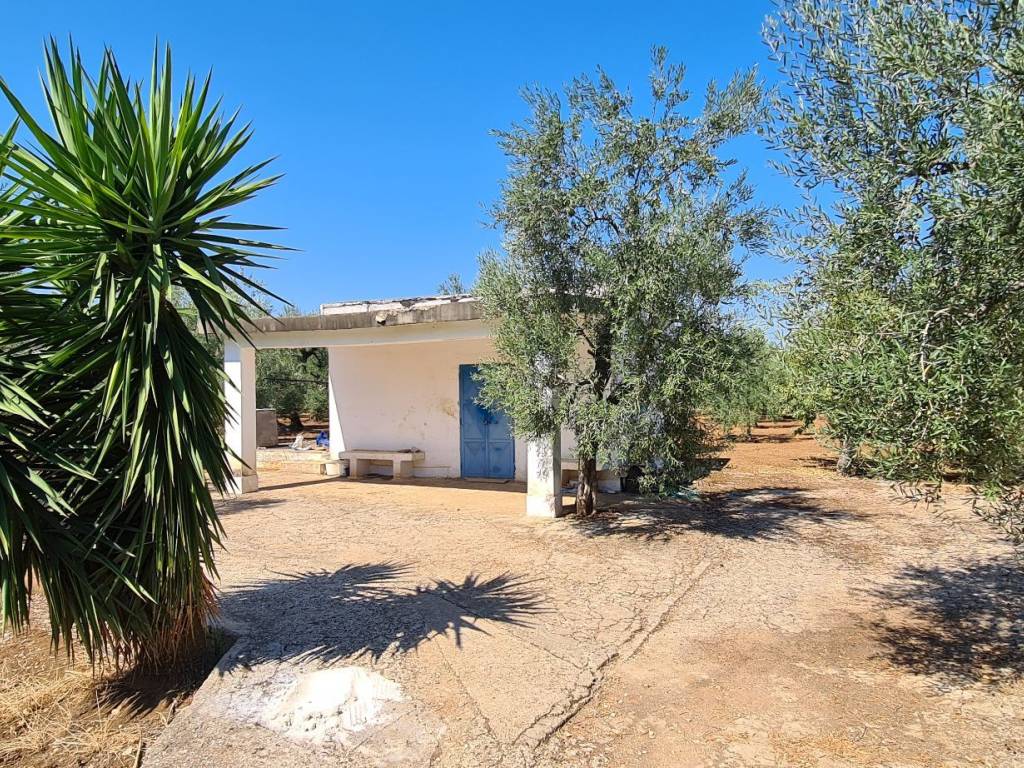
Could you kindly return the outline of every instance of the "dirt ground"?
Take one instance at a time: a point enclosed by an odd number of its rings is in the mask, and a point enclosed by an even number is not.
[[[719,516],[656,517],[642,523],[597,522],[600,532],[655,541],[703,539],[715,563],[680,599],[636,653],[612,667],[586,707],[543,746],[541,763],[562,766],[1011,766],[1024,765],[1024,583],[1019,559],[985,525],[964,511],[933,512],[898,503],[885,483],[838,477],[811,438],[794,437],[788,425],[756,430],[756,442],[736,444],[724,471],[713,474],[699,486],[703,499],[719,499]]]
[[[92,668],[81,651],[72,662],[63,654],[53,655],[44,606],[40,601],[33,605],[32,629],[16,636],[8,632],[0,638],[0,768],[61,768],[68,766],[95,768],[133,768],[139,764],[146,745],[155,739],[201,684],[229,645],[223,637],[213,637],[207,653],[185,668],[147,675]]]
[[[144,763],[152,768],[200,762],[206,766],[403,765],[460,766],[931,766],[1024,764],[1024,581],[1011,549],[970,514],[949,509],[944,515],[898,503],[886,483],[837,477],[812,439],[793,436],[792,425],[774,425],[727,453],[728,465],[701,481],[693,498],[665,504],[609,495],[596,519],[543,521],[524,518],[521,487],[424,482],[322,480],[285,471],[261,474],[262,491],[225,507],[229,549],[220,560],[225,622],[243,639],[150,750]],[[281,712],[312,673],[339,668],[387,691],[387,702],[351,699],[374,713],[347,730],[321,713]]]
[[[186,707],[155,699],[146,714],[87,705],[99,689],[80,676],[66,689],[35,685],[67,674],[46,656],[41,636],[0,640],[0,703],[22,697],[26,722],[7,721],[23,741],[34,732],[32,718],[66,710],[61,740],[98,745],[94,760],[72,761],[53,737],[6,759],[8,765],[133,765],[140,756],[147,768],[350,766],[523,766],[585,768],[632,766],[1024,766],[1024,576],[1012,549],[983,523],[957,508],[938,513],[898,502],[886,483],[838,477],[812,439],[793,435],[793,424],[758,428],[754,441],[733,445],[724,467],[700,482],[691,498],[655,503],[620,495],[605,496],[594,519],[526,519],[521,485],[321,479],[292,469],[261,472],[261,491],[223,505],[228,547],[218,560],[224,625],[240,639]],[[337,703],[339,685],[346,689],[340,709],[310,708],[319,700]]]

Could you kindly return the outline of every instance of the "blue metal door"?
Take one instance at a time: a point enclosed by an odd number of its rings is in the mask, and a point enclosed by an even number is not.
[[[477,365],[459,365],[460,400],[461,474],[465,477],[479,477],[509,479],[514,478],[514,443],[508,419],[504,413],[487,409],[475,401],[481,386],[474,378]]]

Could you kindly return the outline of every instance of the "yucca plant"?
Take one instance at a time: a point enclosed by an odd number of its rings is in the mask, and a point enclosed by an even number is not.
[[[0,593],[3,615],[19,628],[27,621],[33,573],[46,583],[61,579],[59,575],[74,573],[81,561],[76,543],[62,524],[71,511],[52,482],[54,469],[71,474],[82,472],[58,452],[48,449],[40,437],[48,429],[48,409],[29,390],[44,359],[40,345],[33,339],[34,329],[45,328],[48,315],[56,306],[44,295],[31,292],[31,277],[23,262],[16,258],[18,241],[1,242],[6,257],[0,266],[0,308],[0,500]],[[24,197],[24,190],[4,179],[4,171],[13,145],[14,127],[0,137],[0,228],[10,230],[25,223],[26,217],[16,209]],[[85,618],[89,614],[88,605],[80,602],[75,610]],[[65,591],[65,605],[77,599],[74,590]],[[38,545],[43,539],[49,543],[46,552]],[[59,598],[53,602],[57,610],[62,609]]]
[[[220,431],[226,415],[222,362],[212,356],[175,307],[174,294],[186,293],[203,327],[229,335],[245,335],[247,313],[261,311],[249,294],[261,289],[243,273],[276,245],[243,237],[245,233],[273,228],[231,221],[226,212],[272,184],[277,178],[260,176],[266,162],[230,171],[252,132],[209,102],[209,76],[201,83],[190,75],[175,99],[169,47],[161,61],[156,51],[148,91],[126,79],[108,49],[96,77],[89,76],[74,45],[67,64],[53,40],[47,45],[44,89],[51,128],[43,127],[1,79],[0,87],[21,122],[26,141],[16,141],[7,154],[7,220],[0,230],[0,270],[9,277],[2,301],[19,301],[47,314],[46,323],[6,331],[33,360],[25,380],[61,403],[54,414],[19,393],[37,439],[68,452],[62,463],[38,453],[53,480],[45,489],[37,483],[37,512],[23,515],[20,529],[3,531],[5,553],[34,552],[34,558],[9,555],[2,574],[4,620],[25,621],[27,585],[38,579],[49,605],[55,641],[69,647],[76,634],[91,657],[109,656],[154,664],[175,660],[201,638],[215,603],[210,579],[221,532],[212,493],[227,491],[231,472]],[[49,556],[69,545],[75,555],[75,569]],[[18,494],[4,483],[5,505]],[[60,518],[59,534],[45,521]]]

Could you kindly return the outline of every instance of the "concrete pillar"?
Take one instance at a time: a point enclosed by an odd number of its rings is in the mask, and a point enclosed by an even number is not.
[[[561,488],[561,434],[557,432],[553,435],[527,440],[527,491],[526,510],[528,516],[551,518],[559,517],[563,515]]]
[[[256,351],[254,347],[229,339],[224,341],[224,365],[228,380],[224,383],[228,411],[225,427],[225,438],[233,471],[233,490],[235,494],[248,493],[258,490],[258,478],[256,470],[256,400],[255,385],[256,381],[255,358]]]
[[[340,349],[335,347],[328,347],[329,431],[330,445],[329,452],[332,459],[337,459],[339,453],[346,450],[344,436],[341,423],[341,411],[340,396],[341,392],[340,379],[342,372]]]

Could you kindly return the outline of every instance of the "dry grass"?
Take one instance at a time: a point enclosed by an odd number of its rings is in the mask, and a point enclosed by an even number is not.
[[[201,683],[222,649],[222,643],[212,646],[201,664],[150,676],[94,670],[85,659],[70,663],[66,657],[52,654],[44,620],[38,620],[32,630],[14,637],[9,633],[0,638],[0,768],[61,768],[68,766],[95,768],[134,768],[140,764],[146,746],[167,725],[177,709]]]

